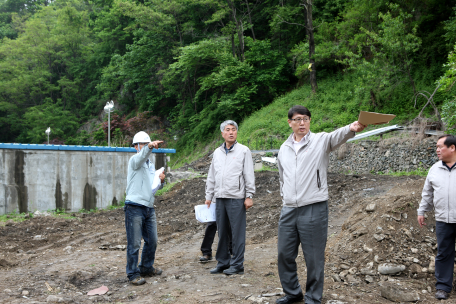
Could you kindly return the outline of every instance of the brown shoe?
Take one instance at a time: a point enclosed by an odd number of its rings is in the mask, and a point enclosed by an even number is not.
[[[130,284],[137,286],[142,285],[146,283],[145,279],[141,277],[138,277],[130,281]]]
[[[200,257],[199,261],[202,263],[206,263],[210,260],[212,260],[212,256],[210,255],[204,255]]]

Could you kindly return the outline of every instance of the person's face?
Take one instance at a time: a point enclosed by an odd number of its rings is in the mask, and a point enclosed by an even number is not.
[[[447,147],[444,143],[446,138],[442,138],[440,139],[439,139],[436,146],[437,146],[437,150],[436,150],[438,158],[444,162],[448,162],[451,161],[455,154],[455,146],[453,145],[449,147]]]
[[[235,142],[237,138],[237,130],[235,126],[231,125],[227,125],[221,133],[222,133],[222,137],[224,138],[227,143],[231,144]]]
[[[310,124],[311,119],[306,115],[295,113],[290,121],[290,119],[288,119],[288,121],[289,125],[292,129],[296,137],[302,138],[304,136],[309,132]]]
[[[146,143],[137,143],[139,144],[135,144],[135,149],[138,151],[136,152],[140,152],[142,148],[146,145],[148,144]]]

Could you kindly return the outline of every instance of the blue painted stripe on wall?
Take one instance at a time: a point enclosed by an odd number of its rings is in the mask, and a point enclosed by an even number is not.
[[[9,149],[32,150],[60,150],[83,151],[108,152],[126,152],[130,153],[137,151],[132,147],[118,147],[96,146],[86,146],[64,145],[54,145],[32,144],[28,144],[6,143],[0,143],[0,149]],[[153,153],[176,153],[176,149],[167,149],[163,148],[161,149],[153,150]]]

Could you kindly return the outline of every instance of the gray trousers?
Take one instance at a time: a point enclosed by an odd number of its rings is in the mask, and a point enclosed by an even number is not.
[[[326,247],[328,223],[328,213],[327,200],[301,207],[283,207],[280,215],[278,235],[278,268],[280,280],[285,294],[290,295],[297,295],[302,292],[301,287],[298,280],[296,259],[298,252],[299,245],[301,244],[307,268],[307,277],[305,299],[305,304],[321,303],[324,281],[325,246]]]
[[[246,224],[246,210],[244,204],[245,199],[216,198],[216,218],[218,230],[219,240],[216,255],[216,259],[218,262],[217,267],[221,267],[225,268],[230,266],[237,269],[243,269],[244,256],[245,250]],[[230,232],[231,227],[232,247],[232,258],[229,252]]]

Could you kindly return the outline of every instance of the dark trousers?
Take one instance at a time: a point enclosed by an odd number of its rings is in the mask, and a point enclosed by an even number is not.
[[[215,236],[217,229],[217,227],[216,222],[208,222],[206,228],[205,233],[202,244],[201,245],[201,250],[203,255],[207,255],[212,256],[212,246]]]
[[[328,213],[327,200],[301,207],[283,207],[281,213],[279,221],[278,240],[278,268],[280,280],[285,294],[296,296],[302,292],[298,279],[296,258],[298,253],[299,245],[301,245],[303,252],[307,268],[307,277],[305,299],[305,304],[321,303],[324,281],[325,246],[326,247],[328,223]]]
[[[217,230],[217,226],[216,222],[208,222],[206,228],[205,233],[201,247],[202,254],[205,255],[212,256],[212,246]],[[229,252],[231,256],[232,250],[231,233],[231,229],[230,227],[229,240]]]
[[[230,266],[237,269],[242,269],[243,267],[245,248],[246,224],[246,210],[244,204],[245,199],[216,198],[216,219],[218,228],[219,240],[216,256],[216,260],[218,261],[217,267],[225,268]],[[229,239],[230,231],[231,229],[232,243],[232,257],[230,256],[229,249]]]
[[[453,275],[454,267],[455,249],[456,227],[456,223],[448,223],[440,222],[436,221],[436,234],[438,246],[438,250],[435,262],[436,289],[440,289],[446,291],[444,292],[450,293],[452,289]]]

